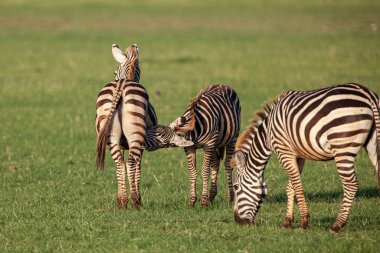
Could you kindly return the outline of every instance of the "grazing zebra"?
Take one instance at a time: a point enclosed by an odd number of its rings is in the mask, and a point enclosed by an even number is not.
[[[126,49],[125,53],[121,51],[117,45],[112,44],[112,52],[115,59],[120,65],[115,72],[115,80],[109,83],[102,89],[98,95],[96,106],[97,113],[95,122],[97,134],[97,158],[96,163],[99,170],[104,168],[105,151],[107,143],[109,145],[112,158],[116,164],[117,168],[118,191],[117,196],[117,203],[120,208],[126,208],[128,201],[126,186],[126,172],[128,175],[132,205],[134,208],[138,208],[141,203],[140,189],[141,165],[142,150],[141,146],[144,140],[147,128],[157,124],[157,119],[155,111],[153,107],[149,102],[149,97],[144,87],[138,83],[140,78],[140,71],[138,57],[138,46],[135,44]],[[124,150],[129,150],[126,169],[124,158]]]
[[[288,91],[283,94],[263,111],[258,113],[259,118],[254,125],[249,126],[237,141],[236,151],[234,155],[234,162],[238,169],[236,175],[234,187],[236,196],[234,206],[235,220],[241,224],[252,224],[266,194],[266,187],[264,181],[264,169],[273,151],[277,154],[279,161],[289,177],[287,188],[288,203],[285,219],[283,226],[290,229],[293,218],[293,210],[294,196],[296,196],[300,211],[301,220],[300,227],[307,228],[309,219],[309,215],[300,178],[305,159],[320,161],[335,160],[336,166],[343,185],[344,195],[341,207],[335,221],[331,226],[331,231],[337,232],[346,224],[348,216],[358,185],[354,169],[354,160],[361,147],[365,148],[372,163],[375,168],[380,184],[380,174],[379,170],[380,158],[380,135],[379,98],[374,92],[365,87],[358,84],[344,84],[311,91]]]
[[[232,183],[232,169],[230,165],[230,161],[233,155],[236,141],[240,130],[240,113],[241,111],[239,99],[235,91],[226,85],[210,85],[204,89],[194,98],[181,117],[177,118],[169,127],[165,126],[156,126],[148,129],[146,140],[143,147],[149,151],[172,146],[179,146],[172,142],[175,137],[184,136],[186,140],[192,141],[194,145],[190,146],[184,148],[188,163],[188,169],[190,180],[190,189],[189,206],[193,207],[197,199],[196,188],[196,179],[197,175],[196,164],[196,149],[203,148],[204,152],[204,158],[202,170],[203,185],[201,206],[206,207],[209,203],[213,201],[217,193],[217,175],[221,161],[226,151],[225,167],[227,175],[228,187],[228,198],[231,203],[233,201],[234,193]],[[210,165],[212,169],[212,175],[210,191],[210,198],[208,195],[207,190],[210,171]]]

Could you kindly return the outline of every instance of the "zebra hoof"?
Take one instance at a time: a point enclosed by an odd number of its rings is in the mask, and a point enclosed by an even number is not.
[[[282,225],[285,229],[291,229],[292,227],[292,218],[286,217],[285,220]]]
[[[132,208],[135,210],[139,211],[141,207],[141,205],[140,204],[136,202],[132,202]]]
[[[202,196],[202,200],[201,205],[202,208],[206,208],[210,203],[209,198],[206,194],[205,196]]]
[[[188,204],[189,208],[193,208],[197,200],[197,198],[195,197],[190,197],[189,200]]]
[[[201,206],[202,208],[206,208],[211,204],[208,200],[206,201],[202,201]]]
[[[335,223],[333,224],[332,224],[329,230],[329,232],[334,234],[338,233],[343,226],[339,224]]]
[[[202,208],[206,208],[208,206],[208,202],[202,202],[201,205]]]
[[[128,198],[124,197],[117,197],[117,205],[119,209],[126,209],[127,207],[128,202]]]
[[[131,196],[132,208],[136,210],[140,210],[141,205],[142,206],[138,196],[135,194],[134,194]]]
[[[308,213],[307,212],[306,216],[301,217],[301,223],[299,227],[306,230],[308,228],[308,224],[310,219],[310,214]]]

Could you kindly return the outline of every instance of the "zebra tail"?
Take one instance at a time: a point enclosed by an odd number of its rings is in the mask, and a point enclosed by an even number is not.
[[[102,170],[104,169],[105,153],[107,142],[107,138],[109,134],[110,124],[108,120],[107,120],[106,124],[100,132],[97,139],[96,152],[97,152],[96,157],[96,165],[98,170]]]
[[[374,116],[375,129],[376,133],[376,141],[377,165],[377,169],[376,167],[378,180],[378,185],[379,195],[380,193],[380,111],[380,102],[379,98],[375,95],[373,95],[371,100],[372,108]]]
[[[120,100],[122,92],[120,80],[117,84],[117,91],[114,97],[111,107],[110,112],[106,120],[106,122],[104,126],[101,130],[98,135],[96,149],[96,165],[98,170],[103,170],[104,168],[105,154],[106,152],[107,140],[110,133],[111,125],[111,121],[113,117],[115,110],[116,110]]]

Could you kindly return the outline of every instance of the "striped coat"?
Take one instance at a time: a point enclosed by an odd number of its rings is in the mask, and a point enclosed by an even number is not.
[[[153,150],[173,146],[183,146],[187,157],[190,182],[190,190],[189,205],[193,207],[197,199],[196,188],[196,179],[197,175],[196,162],[196,149],[203,149],[205,153],[202,170],[203,187],[201,207],[207,206],[209,202],[213,201],[217,193],[217,175],[220,163],[226,152],[226,158],[224,163],[227,175],[228,189],[228,198],[232,203],[234,194],[232,184],[232,170],[230,163],[235,147],[240,128],[240,111],[241,111],[239,99],[235,91],[226,85],[210,85],[204,89],[194,98],[181,117],[177,118],[169,127],[161,126],[154,127],[148,130],[146,141],[144,145],[147,150]],[[208,195],[208,181],[210,173],[210,166],[212,170],[211,179],[210,195]],[[175,142],[180,136],[186,138],[181,142]],[[194,144],[189,146],[189,141]]]
[[[264,170],[269,158],[274,151],[277,155],[281,165],[289,176],[289,182],[287,188],[288,204],[284,227],[290,228],[293,220],[293,210],[294,196],[296,196],[300,210],[302,229],[308,226],[309,216],[300,176],[303,168],[305,159],[320,161],[335,160],[336,166],[343,185],[344,195],[341,207],[335,221],[331,226],[331,231],[337,232],[346,224],[350,208],[358,187],[354,167],[354,160],[360,149],[364,146],[380,180],[379,168],[380,158],[380,133],[379,98],[374,92],[359,84],[344,84],[311,91],[289,91],[280,96],[272,105],[266,107],[264,111],[258,113],[259,119],[244,132],[238,140],[234,160],[238,169],[234,185],[236,196],[234,207],[236,222],[243,224],[252,223],[257,212],[266,194],[266,187],[264,181]]]
[[[107,84],[99,93],[96,105],[96,111],[97,113],[95,123],[97,134],[97,166],[100,170],[104,168],[105,151],[107,143],[109,145],[112,158],[116,164],[118,185],[117,201],[119,208],[126,208],[128,201],[126,186],[126,176],[127,172],[132,203],[133,208],[138,208],[141,203],[141,199],[139,187],[140,185],[141,169],[142,145],[144,141],[147,128],[157,124],[157,118],[153,107],[149,102],[149,97],[147,91],[142,85],[138,83],[140,76],[140,72],[138,60],[138,47],[134,44],[123,52],[115,45],[112,46],[112,51],[115,58],[120,64],[115,74],[115,80]],[[124,151],[129,149],[126,168],[124,157]]]

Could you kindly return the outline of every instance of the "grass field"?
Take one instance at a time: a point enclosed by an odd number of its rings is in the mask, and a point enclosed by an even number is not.
[[[182,113],[192,97],[202,88],[211,83],[228,83],[238,92],[242,105],[242,122],[244,126],[263,102],[288,89],[314,89],[337,83],[356,82],[364,84],[380,94],[380,2],[376,0],[311,1],[281,0],[192,1],[188,0],[116,1],[67,0],[63,1],[33,0],[1,0],[0,5],[0,223],[0,252],[380,252],[380,202],[375,175],[364,151],[357,159],[356,166],[360,187],[346,227],[337,235],[329,234],[328,228],[338,211],[342,198],[342,187],[333,163],[306,162],[302,178],[311,215],[310,230],[285,230],[280,227],[285,215],[287,177],[273,155],[265,171],[269,192],[254,226],[242,227],[235,224],[231,207],[226,200],[227,190],[224,169],[219,172],[219,194],[212,206],[203,210],[198,203],[194,209],[187,208],[188,181],[185,155],[181,149],[169,149],[144,154],[142,181],[142,211],[119,210],[116,205],[116,180],[115,167],[108,153],[105,172],[95,170],[95,147],[96,135],[94,125],[96,95],[103,85],[112,80],[117,65],[111,54],[111,43],[118,43],[122,49],[136,42],[140,49],[141,83],[145,85],[162,124],[167,124]],[[198,152],[198,166],[202,164],[202,152]],[[297,211],[295,228],[299,220]]]

